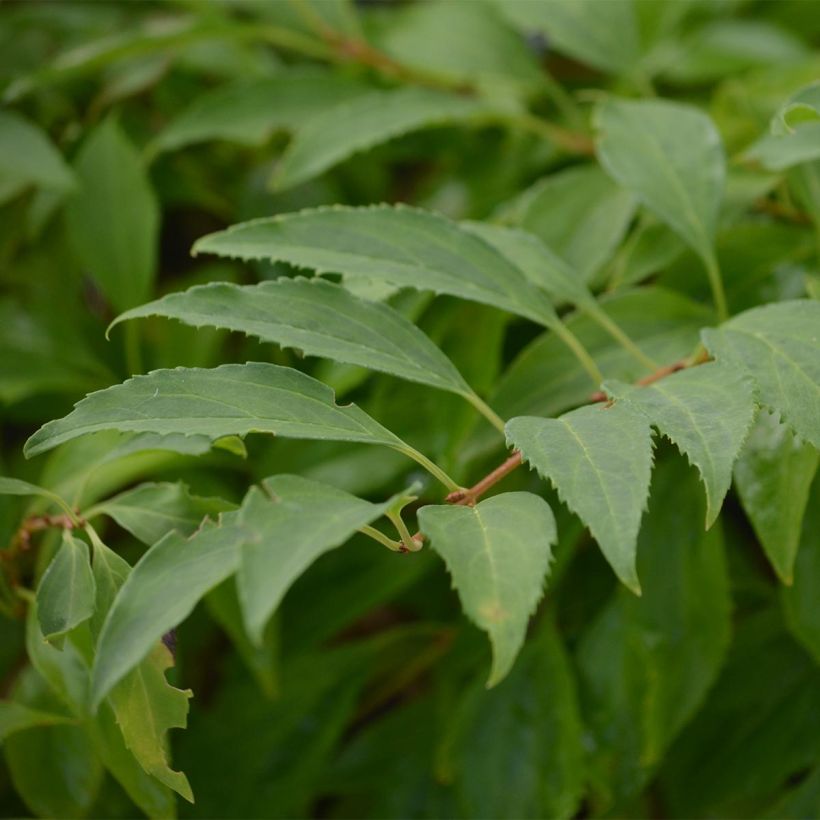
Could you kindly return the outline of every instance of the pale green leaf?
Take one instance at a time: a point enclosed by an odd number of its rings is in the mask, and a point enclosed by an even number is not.
[[[781,171],[796,165],[820,159],[820,122],[806,122],[791,133],[780,136],[772,134],[766,135],[751,148],[745,156],[749,159],[759,163],[767,169],[775,171]]]
[[[664,77],[674,82],[700,86],[722,80],[727,77],[745,75],[750,69],[793,64],[805,59],[811,53],[798,37],[780,26],[761,19],[718,19],[700,27],[690,35],[683,38],[670,49],[667,56]]]
[[[551,546],[556,540],[556,528],[552,511],[544,500],[530,493],[514,492],[501,494],[483,501],[473,507],[449,505],[423,507],[418,514],[421,531],[430,538],[432,547],[444,558],[466,615],[489,635],[493,651],[493,659],[487,687],[495,686],[508,674],[523,643],[529,619],[542,595],[551,557]]]
[[[521,271],[531,283],[547,291],[553,299],[575,305],[587,305],[595,300],[582,278],[567,262],[559,257],[537,237],[528,231],[482,222],[465,222],[464,227],[494,248]],[[559,320],[556,314],[553,321]]]
[[[221,498],[193,496],[185,484],[178,483],[145,483],[124,492],[99,504],[84,514],[84,518],[99,514],[108,515],[146,545],[154,544],[172,529],[185,536],[191,535],[203,522],[206,517],[233,509],[233,505]]]
[[[60,714],[34,709],[21,703],[11,700],[0,700],[0,743],[13,733],[36,727],[54,725],[71,722],[71,718]]]
[[[450,2],[446,0],[433,0],[429,2],[408,5],[396,11],[390,25],[377,32],[375,44],[400,63],[411,66],[420,72],[450,81],[454,85],[474,87],[509,104],[510,100],[539,87],[541,80],[539,67],[534,57],[524,46],[517,32],[510,27],[496,9],[483,2]]]
[[[767,556],[781,579],[786,583],[792,583],[794,563],[800,541],[801,525],[808,501],[810,488],[818,465],[818,452],[810,445],[795,437],[787,426],[779,422],[776,416],[761,411],[734,469],[735,482],[742,505]]]
[[[595,124],[598,131],[597,145],[599,158],[606,171],[625,188],[635,193],[647,207],[668,224],[706,261],[714,256],[713,244],[725,182],[725,160],[720,135],[709,117],[693,107],[670,101],[631,101],[611,99],[599,105],[595,113]]]
[[[257,79],[245,79],[207,91],[195,100],[163,129],[150,146],[152,154],[178,149],[191,144],[212,140],[225,140],[246,145],[261,145],[278,129],[291,130],[300,126],[317,113],[342,101],[363,93],[365,87],[343,75],[313,68],[297,68],[280,72],[276,76]]]
[[[390,282],[396,285],[447,294],[508,310],[539,322],[551,322],[554,313],[547,297],[528,281],[524,274],[479,238],[443,216],[411,207],[381,205],[362,208],[336,206],[312,210],[239,224],[227,230],[204,237],[195,244],[194,251],[244,259],[262,259],[287,262],[298,267]]]
[[[169,684],[164,673],[173,663],[171,652],[161,643],[155,645],[149,657],[112,689],[108,697],[127,746],[145,771],[192,803],[193,797],[186,775],[170,768],[166,750],[166,731],[175,728],[185,728],[187,724],[188,700],[193,694],[188,690],[179,690]]]
[[[146,772],[126,745],[121,728],[117,725],[115,715],[110,705],[105,702],[101,704],[91,729],[98,752],[106,767],[132,800],[148,817],[171,818],[176,817],[176,800],[173,792],[151,775]]]
[[[305,353],[384,372],[464,395],[472,391],[445,355],[413,324],[388,305],[359,298],[340,286],[322,279],[281,278],[250,286],[216,283],[194,287],[182,293],[176,293],[126,312],[113,323],[140,317],[157,315],[177,319],[195,327],[211,326],[243,332],[265,341],[299,349]]]
[[[160,638],[184,619],[208,590],[216,586],[236,570],[239,560],[239,549],[243,534],[236,521],[237,513],[226,513],[219,524],[206,527],[187,539],[173,531],[147,551],[125,580],[110,609],[99,638],[92,676],[92,694],[94,703],[98,704],[125,675],[145,659]]]
[[[759,402],[779,412],[787,423],[803,438],[820,448],[820,302],[812,300],[795,300],[771,304],[752,309],[736,316],[719,327],[703,329],[702,335],[704,343],[711,354],[731,367],[741,368],[752,376],[757,386]]]
[[[787,624],[792,632],[805,646],[820,664],[820,608],[818,604],[820,597],[820,480],[815,480],[810,490],[798,548],[794,565],[794,577],[792,585],[781,590]]]
[[[673,441],[698,469],[706,489],[706,529],[714,523],[732,481],[732,469],[754,418],[756,409],[752,384],[743,374],[719,364],[709,363],[676,373],[645,387],[636,387],[618,382],[605,383],[605,389],[615,398],[626,402],[643,413],[659,431]]]
[[[588,282],[594,278],[619,245],[635,213],[636,201],[633,194],[617,185],[596,165],[581,165],[552,174],[538,181],[502,210],[503,219],[536,235]]]
[[[34,495],[44,497],[57,504],[68,513],[70,508],[64,500],[54,492],[22,480],[10,477],[0,476],[0,495],[12,495],[23,496]]]
[[[93,277],[109,301],[118,312],[144,301],[150,293],[155,274],[159,219],[159,209],[140,155],[114,120],[108,120],[93,130],[81,149],[75,165],[80,187],[67,203],[66,214],[69,240],[83,269]]]
[[[654,473],[648,511],[639,536],[638,567],[645,593],[638,599],[620,588],[586,628],[579,641],[578,660],[586,694],[591,756],[591,775],[621,798],[637,794],[652,776],[673,740],[697,711],[717,677],[730,642],[732,626],[729,576],[720,523],[707,532],[693,523],[703,519],[705,504],[695,473],[680,459],[662,460]],[[601,813],[612,813],[613,805],[601,806]]]
[[[425,128],[478,120],[492,110],[487,104],[473,98],[418,87],[406,87],[395,90],[370,92],[327,108],[309,120],[296,132],[277,169],[274,179],[277,188],[284,189],[300,184],[320,174],[353,155],[408,132]]]
[[[0,195],[0,201],[7,199],[31,185],[63,192],[74,185],[74,176],[59,153],[42,130],[17,113],[6,110],[0,112],[0,185],[6,196]]]
[[[193,797],[186,776],[170,769],[166,734],[171,728],[186,728],[190,691],[182,691],[168,684],[164,671],[174,664],[170,651],[160,642],[156,642],[149,656],[127,674],[110,692],[107,704],[103,704],[97,715],[98,739],[113,759],[112,771],[140,805],[168,800],[157,783],[147,781],[129,764],[128,753],[122,754],[123,744],[146,774],[191,801]],[[96,604],[97,608],[92,624],[92,634],[98,639],[105,618],[115,598],[131,571],[127,562],[107,547],[92,532],[92,542],[94,550],[93,569],[97,587]],[[113,734],[108,726],[112,713],[118,727],[118,736]]]
[[[266,432],[285,437],[364,442],[401,448],[401,441],[354,405],[339,406],[334,403],[332,389],[297,370],[266,363],[250,363],[242,365],[225,365],[212,369],[181,368],[155,371],[90,395],[78,403],[68,417],[48,423],[29,439],[25,453],[32,456],[84,434],[105,430],[167,434],[174,433],[207,435],[212,441],[228,435],[244,435],[251,432]]]
[[[636,593],[641,593],[635,564],[638,532],[648,494],[652,460],[652,433],[646,417],[619,401],[611,405],[585,406],[554,419],[531,417],[518,417],[507,422],[508,442],[522,452],[523,458],[554,485],[560,497],[586,524],[619,578]]]
[[[513,22],[524,30],[543,32],[557,50],[584,63],[607,72],[627,74],[633,69],[641,56],[640,34],[633,0],[550,0],[544,3],[531,0],[493,0],[494,4]]]
[[[745,154],[745,158],[758,163],[770,170],[778,171],[820,159],[820,83],[814,82],[795,92],[780,109],[771,121],[770,132],[752,145]]]
[[[241,547],[241,557],[237,578],[240,599],[248,632],[257,643],[261,642],[265,625],[292,583],[321,555],[347,541],[357,529],[373,521],[386,511],[391,502],[372,504],[331,486],[296,476],[281,475],[266,479],[263,484],[270,497],[266,497],[259,489],[252,489],[244,501],[238,522],[245,534]]]
[[[60,548],[41,579],[37,592],[38,615],[43,636],[48,639],[64,634],[93,615],[95,604],[95,584],[86,544],[65,530]]]

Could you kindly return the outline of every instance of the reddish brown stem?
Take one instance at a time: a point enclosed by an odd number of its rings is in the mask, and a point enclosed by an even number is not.
[[[444,499],[449,504],[473,506],[480,496],[518,467],[522,462],[521,452],[516,451],[500,465],[484,477],[471,488],[451,493]]]

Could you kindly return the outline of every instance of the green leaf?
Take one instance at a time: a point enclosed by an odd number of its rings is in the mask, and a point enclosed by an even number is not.
[[[619,382],[605,382],[605,388],[610,395],[625,402],[646,415],[649,421],[678,447],[700,471],[707,495],[706,529],[714,523],[731,484],[733,467],[755,416],[754,394],[750,380],[741,373],[719,364],[709,363],[674,374],[645,387],[635,387]]]
[[[145,773],[192,802],[193,797],[185,774],[170,769],[166,733],[173,728],[185,728],[187,724],[188,702],[192,692],[177,689],[169,684],[165,677],[165,670],[174,664],[172,655],[165,645],[159,642],[154,645],[149,656],[123,678],[108,695],[108,702],[97,712],[97,739],[106,751],[106,762],[109,755],[113,757],[112,772],[140,806],[153,806],[168,801],[164,791],[135,772],[120,748],[123,744]],[[96,639],[102,630],[103,620],[131,570],[127,562],[103,544],[92,531],[94,553],[93,568],[97,586],[97,611],[92,622],[92,633]],[[109,724],[112,714],[119,730],[117,734],[111,732]]]
[[[560,497],[587,525],[618,577],[637,595],[641,589],[635,566],[638,531],[648,494],[652,461],[652,436],[649,423],[644,416],[619,401],[610,406],[585,406],[554,419],[531,417],[518,417],[507,422],[508,442],[522,452],[523,458],[554,485]]]
[[[552,416],[589,401],[590,389],[588,376],[577,367],[570,352],[556,335],[550,332],[540,336],[524,349],[507,369],[491,397],[491,402],[504,418],[526,415]],[[644,288],[602,298],[600,308],[651,357],[659,362],[674,362],[688,355],[697,343],[700,329],[714,319],[710,311],[677,293],[659,288]],[[611,378],[632,382],[645,374],[645,369],[589,316],[577,313],[567,318],[567,325],[593,357],[601,370]]]
[[[388,91],[374,91],[327,108],[309,120],[296,132],[275,173],[274,181],[278,189],[290,188],[315,177],[355,154],[406,133],[419,129],[478,120],[492,111],[487,104],[473,98],[422,88],[407,87]]]
[[[109,700],[113,708],[126,745],[146,772],[191,802],[194,798],[185,774],[170,769],[166,749],[166,731],[175,728],[185,728],[187,724],[188,700],[193,694],[188,690],[179,690],[169,684],[165,676],[165,670],[173,665],[172,653],[161,642],[152,649],[150,656],[113,688],[109,695]]]
[[[463,227],[479,237],[520,270],[531,283],[545,290],[555,300],[576,305],[587,305],[594,302],[594,298],[581,277],[567,262],[559,257],[537,237],[528,231],[482,222],[465,222]],[[558,323],[557,313],[552,322]]]
[[[790,587],[784,587],[781,592],[787,624],[792,633],[812,654],[820,664],[820,608],[816,605],[820,597],[820,481],[815,480],[809,494],[810,503],[806,505],[806,512],[802,524],[802,531],[794,565],[794,581]]]
[[[736,316],[719,327],[704,329],[702,335],[705,346],[717,360],[750,373],[757,386],[759,402],[781,414],[784,420],[803,438],[820,448],[820,316],[820,302],[812,300],[795,300],[771,304],[752,309]]]
[[[633,0],[551,0],[547,3],[540,3],[529,0],[493,0],[494,4],[512,21],[525,30],[543,32],[558,51],[601,70],[618,74],[627,74],[633,70],[641,55],[640,35]]]
[[[245,79],[209,90],[197,98],[165,127],[152,143],[149,150],[152,155],[211,140],[226,140],[244,145],[257,146],[267,141],[277,129],[291,130],[302,125],[318,113],[342,101],[362,94],[365,87],[343,75],[309,67],[285,70],[275,76],[258,79]]]
[[[625,188],[635,193],[645,205],[681,236],[705,261],[714,258],[713,244],[725,182],[725,160],[720,136],[710,118],[691,106],[669,101],[628,101],[611,99],[599,105],[595,113],[595,124],[599,133],[597,145],[599,158],[606,171]]]
[[[813,478],[817,470],[819,456],[815,449],[794,436],[786,425],[780,423],[776,416],[761,411],[734,469],[735,482],[742,505],[766,554],[782,581],[787,584],[792,583],[794,562],[798,549],[802,523]]]
[[[50,639],[66,633],[92,616],[95,605],[95,583],[90,563],[88,549],[85,543],[65,529],[60,548],[44,574],[37,589],[37,598],[39,619],[44,638]]]
[[[21,703],[11,700],[0,700],[0,743],[13,733],[36,727],[47,726],[71,722],[71,718],[64,715],[31,708]]]
[[[10,736],[4,746],[4,756],[13,786],[34,816],[46,818],[63,818],[88,816],[97,798],[104,774],[100,760],[87,733],[79,726],[55,725],[33,729]]]
[[[707,532],[694,523],[703,519],[705,503],[694,472],[681,458],[660,461],[653,477],[649,508],[639,536],[638,567],[644,593],[639,599],[619,588],[583,633],[579,643],[578,660],[585,692],[592,761],[590,779],[604,794],[596,802],[598,814],[631,815],[633,811],[618,807],[617,800],[639,793],[661,763],[671,743],[698,710],[718,674],[728,648],[732,629],[730,583],[720,523]]]
[[[0,476],[0,495],[15,495],[20,496],[37,495],[48,499],[57,504],[67,513],[73,515],[73,513],[67,503],[57,494],[49,490],[16,478]]]
[[[380,504],[372,504],[328,485],[294,476],[282,475],[266,479],[263,484],[270,497],[266,497],[259,489],[252,489],[244,501],[238,523],[245,533],[241,547],[241,557],[237,578],[240,599],[248,632],[257,643],[261,642],[265,625],[294,581],[322,554],[341,545],[351,537],[355,531],[379,517],[390,507],[390,501]]]
[[[216,283],[195,287],[182,293],[173,294],[129,311],[119,317],[113,324],[138,317],[158,315],[177,319],[195,327],[211,326],[243,332],[261,340],[299,349],[305,353],[384,372],[463,395],[471,395],[472,391],[445,355],[413,324],[390,306],[356,297],[343,287],[321,279],[281,278],[251,286]]]
[[[80,188],[69,200],[66,211],[69,240],[83,269],[94,278],[108,300],[118,312],[145,301],[150,293],[155,274],[159,219],[158,205],[139,154],[114,120],[107,120],[90,134],[79,153],[75,166]]]
[[[494,96],[508,104],[510,100],[538,88],[541,81],[539,67],[532,54],[528,52],[517,33],[510,27],[499,13],[487,3],[454,3],[443,0],[402,7],[390,24],[377,34],[375,44],[400,63],[410,66],[438,83],[446,82],[458,87],[477,88],[488,96]]]
[[[508,674],[523,643],[529,618],[543,594],[544,581],[551,557],[551,546],[556,540],[555,520],[545,500],[530,493],[515,492],[497,495],[472,507],[448,505],[423,507],[418,513],[420,528],[431,540],[433,549],[444,558],[466,615],[489,635],[493,651],[493,660],[487,686],[495,686]]]
[[[192,251],[245,259],[265,259],[284,262],[321,272],[331,272],[386,281],[399,286],[428,290],[486,304],[516,313],[539,322],[552,322],[553,310],[548,299],[526,280],[522,273],[479,238],[441,215],[409,207],[381,205],[361,208],[335,206],[244,223],[200,239]]]
[[[504,219],[534,234],[568,263],[587,283],[593,279],[617,248],[634,216],[636,203],[634,195],[618,186],[597,165],[582,165],[557,172],[541,179],[500,212]]]
[[[781,171],[794,166],[820,159],[820,122],[807,122],[791,133],[780,136],[776,135],[768,135],[764,137],[752,147],[746,155],[749,160],[756,161],[769,170]]]
[[[528,643],[507,679],[489,692],[473,686],[460,699],[456,714],[449,718],[457,727],[454,757],[456,784],[465,816],[486,818],[533,817],[569,818],[574,816],[582,796],[585,771],[581,721],[571,666],[552,626],[538,628],[540,633]]]
[[[216,586],[235,571],[239,562],[239,547],[244,534],[237,524],[236,513],[226,513],[219,524],[208,526],[187,539],[173,531],[147,551],[128,576],[111,606],[99,637],[92,675],[92,696],[94,704],[98,704],[127,673],[143,661],[163,635],[182,621],[206,592]]]
[[[63,192],[74,185],[74,176],[59,153],[42,130],[14,111],[0,111],[0,185],[6,194],[0,200],[9,199],[31,185]]]
[[[166,434],[204,434],[214,441],[224,436],[264,432],[291,438],[326,439],[380,444],[401,448],[401,441],[354,405],[336,406],[331,389],[299,371],[266,363],[250,363],[241,365],[230,364],[211,369],[185,368],[155,371],[90,395],[78,403],[68,417],[48,423],[30,438],[25,449],[27,456],[33,456],[81,435],[104,430]]]
[[[820,83],[814,82],[795,92],[772,119],[770,126],[771,133],[763,137],[750,147],[745,155],[746,159],[759,163],[769,170],[778,171],[820,159]]]
[[[172,791],[146,772],[128,748],[111,706],[105,701],[99,709],[91,730],[98,753],[108,770],[138,807],[149,817],[168,818],[176,817],[176,801]],[[143,718],[150,720],[153,716],[149,714],[143,714]]]
[[[744,816],[743,806],[762,806],[765,800],[805,773],[817,760],[820,731],[820,668],[786,633],[779,612],[772,608],[751,612],[736,622],[732,646],[721,673],[708,698],[667,754],[658,788],[672,817],[701,817],[708,813],[718,817]]]
[[[178,483],[145,483],[98,504],[83,515],[87,518],[99,514],[108,515],[146,545],[153,545],[170,531],[175,530],[185,536],[191,535],[203,522],[204,518],[235,508],[232,504],[220,498],[193,496],[185,484]]]

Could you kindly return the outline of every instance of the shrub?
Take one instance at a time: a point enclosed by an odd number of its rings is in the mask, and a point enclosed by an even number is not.
[[[820,813],[820,309],[820,31],[815,3],[733,4],[583,0],[386,3],[301,0],[292,4],[20,4],[2,8],[4,103],[0,116],[1,293],[0,298],[0,493],[1,803],[5,815],[70,816],[334,817],[815,816]]]

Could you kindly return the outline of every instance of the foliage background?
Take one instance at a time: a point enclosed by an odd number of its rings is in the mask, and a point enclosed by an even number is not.
[[[692,352],[701,327],[716,322],[709,286],[696,255],[595,162],[590,111],[603,94],[674,99],[698,106],[714,119],[730,162],[716,244],[731,312],[820,293],[820,160],[777,168],[745,157],[791,94],[820,78],[820,6],[813,2],[510,2],[349,3],[316,2],[12,3],[0,7],[0,69],[5,88],[0,154],[0,472],[50,488],[83,508],[144,481],[185,483],[196,496],[239,502],[250,484],[274,473],[298,473],[379,501],[423,476],[399,456],[376,448],[252,437],[245,443],[186,454],[156,448],[128,454],[113,433],[84,438],[27,463],[21,445],[40,424],[66,414],[82,395],[149,369],[253,361],[293,365],[324,380],[469,485],[498,463],[504,452],[472,408],[453,396],[226,333],[156,319],[104,331],[115,315],[161,294],[212,281],[248,283],[296,272],[282,263],[237,263],[188,253],[200,236],[243,220],[327,204],[411,203],[459,218],[496,220],[530,229],[580,270],[611,316],[655,359],[668,364]],[[231,580],[212,591],[176,632],[175,683],[194,692],[187,729],[170,732],[174,768],[187,772],[197,803],[177,801],[176,812],[189,817],[818,816],[820,807],[820,486],[815,479],[817,453],[764,413],[751,434],[717,526],[703,532],[704,498],[697,474],[668,442],[657,441],[651,497],[639,539],[640,600],[620,586],[587,531],[533,472],[518,469],[503,486],[545,494],[558,517],[559,540],[547,592],[511,676],[494,689],[484,689],[489,657],[485,636],[464,619],[442,562],[432,551],[394,555],[361,536],[320,558],[293,586],[257,648],[243,634]],[[494,308],[416,292],[384,293],[365,283],[366,296],[386,299],[433,338],[500,415],[556,415],[587,400],[594,386],[552,334]],[[0,784],[2,815],[132,817],[141,812],[111,772],[91,725],[34,725],[4,739]],[[3,582],[0,651],[1,695],[55,715],[65,710],[25,643],[27,599],[60,543],[52,528],[21,549],[20,523],[50,510],[47,501],[0,495]],[[588,317],[561,309],[608,378],[632,381],[643,373]],[[98,519],[107,545],[133,563],[145,549],[132,527]],[[382,89],[373,119],[345,119],[344,101]],[[419,113],[418,88],[453,93],[448,105]],[[492,115],[458,110],[465,98],[491,103]],[[424,485],[424,501],[441,501],[438,487]],[[20,136],[14,116],[39,130]]]

